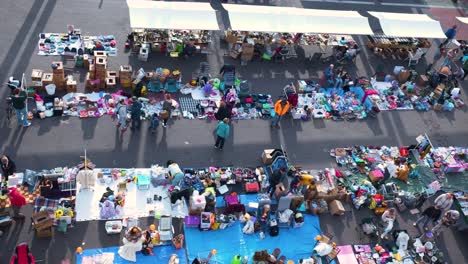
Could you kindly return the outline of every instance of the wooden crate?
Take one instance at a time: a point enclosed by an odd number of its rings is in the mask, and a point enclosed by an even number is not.
[[[31,218],[35,231],[36,236],[40,238],[48,238],[53,236],[53,221],[50,217],[48,213],[49,212],[43,211],[42,212],[34,213],[33,214]]]

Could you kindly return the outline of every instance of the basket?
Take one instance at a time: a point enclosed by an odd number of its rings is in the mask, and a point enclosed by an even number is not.
[[[106,233],[109,234],[117,234],[121,233],[121,232],[123,228],[122,222],[119,220],[115,220],[113,221],[106,221],[105,225]]]

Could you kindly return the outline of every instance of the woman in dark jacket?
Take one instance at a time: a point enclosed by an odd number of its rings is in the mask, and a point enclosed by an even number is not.
[[[2,175],[2,180],[6,181],[6,182],[8,181],[8,177],[16,173],[16,166],[14,162],[8,156],[4,155],[1,157],[1,161]]]
[[[172,107],[172,99],[170,94],[166,94],[165,97],[165,99],[162,105],[162,108],[163,110],[160,115],[163,121],[163,122],[162,126],[165,127],[167,126],[167,123],[170,117],[171,117],[173,105]]]
[[[220,102],[220,105],[217,112],[215,114],[215,118],[220,121],[221,121],[225,118],[231,118],[231,114],[230,109],[229,109],[224,101]]]

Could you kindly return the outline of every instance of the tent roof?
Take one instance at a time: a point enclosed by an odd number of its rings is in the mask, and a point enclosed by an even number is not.
[[[468,17],[456,17],[457,19],[463,23],[468,24]]]
[[[223,6],[228,12],[232,30],[267,32],[286,32],[309,33],[353,34],[362,34],[364,35],[373,34],[369,25],[367,18],[362,16],[356,11],[348,11],[326,10],[308,9],[289,7],[258,6],[252,5],[245,5],[223,4]]]
[[[390,36],[400,37],[431,38],[444,38],[446,37],[442,28],[439,22],[431,18],[427,15],[423,14],[407,14],[399,13],[377,12],[367,12],[371,15],[379,19],[382,29],[385,35]]]
[[[130,20],[130,24],[132,28],[170,29],[189,30],[219,30],[216,14],[214,9],[212,9],[209,3],[181,2],[166,2],[156,1],[134,0],[127,0],[127,4],[129,8]]]

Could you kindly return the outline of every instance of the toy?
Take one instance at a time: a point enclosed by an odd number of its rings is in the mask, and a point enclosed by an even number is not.
[[[200,229],[203,230],[207,230],[211,229],[213,224],[214,224],[214,214],[213,214],[209,212],[202,212],[201,215]]]
[[[77,247],[76,252],[78,254],[82,254],[83,250],[82,247]]]

